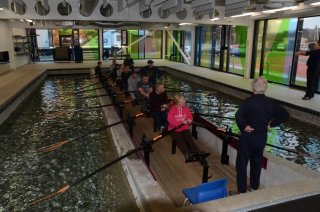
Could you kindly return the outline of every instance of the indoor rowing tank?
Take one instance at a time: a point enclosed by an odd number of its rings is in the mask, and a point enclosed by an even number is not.
[[[301,153],[307,153],[298,155],[295,153],[278,148],[267,146],[265,150],[272,154],[286,159],[309,168],[318,172],[320,172],[320,156],[319,152],[320,146],[320,127],[315,126],[292,118],[285,124],[275,128],[271,128],[268,133],[268,143],[277,146],[282,147]],[[207,88],[191,82],[182,81],[175,77],[169,74],[165,74],[160,80],[166,85],[168,91],[171,90],[185,90],[184,95],[188,101],[187,104],[193,111],[197,110],[202,114],[208,114],[214,116],[202,116],[221,128],[231,127],[233,133],[240,133],[235,121],[231,119],[235,117],[235,114],[242,100],[233,97],[214,90],[214,88],[209,91],[205,91],[209,89]],[[168,92],[168,96],[173,96],[175,92]],[[189,92],[191,91],[197,91],[195,92]]]
[[[48,77],[35,92],[26,100],[20,106],[0,128],[0,144],[1,158],[0,171],[1,175],[0,182],[0,211],[30,210],[35,211],[57,210],[70,211],[74,210],[93,211],[129,211],[139,211],[132,194],[125,174],[120,163],[107,169],[55,198],[40,203],[35,207],[31,209],[27,207],[30,202],[86,175],[119,156],[112,141],[108,136],[106,130],[83,137],[67,144],[54,151],[47,153],[39,152],[39,148],[82,135],[106,125],[101,109],[87,109],[100,104],[99,100],[95,98],[82,98],[96,95],[92,85],[86,88],[87,92],[80,92],[84,87],[92,84],[92,80],[80,78],[82,76],[66,77]],[[222,128],[230,127],[235,134],[239,132],[234,120],[228,118],[233,118],[242,100],[221,93],[201,86],[194,83],[183,81],[168,74],[164,74],[158,81],[165,83],[169,96],[173,96],[176,92],[168,92],[175,89],[183,90],[188,102],[188,106],[194,111],[212,115],[205,118]],[[302,165],[316,171],[320,172],[320,164],[317,157],[320,139],[320,128],[300,122],[291,118],[285,125],[270,130],[268,143],[272,144],[299,152],[304,152],[316,157],[305,157],[277,148],[266,147],[267,151],[273,154]]]
[[[18,108],[0,127],[0,176],[0,211],[126,211],[127,207],[134,211],[139,211],[131,193],[127,179],[120,163],[96,175],[67,191],[62,195],[48,201],[44,201],[31,208],[27,206],[31,201],[56,190],[66,184],[71,183],[100,167],[118,156],[112,141],[108,136],[106,130],[101,131],[73,141],[54,151],[47,153],[42,153],[37,149],[63,140],[70,139],[94,130],[105,125],[101,109],[85,109],[89,107],[99,105],[99,101],[95,99],[80,99],[85,93],[79,92],[83,87],[93,83],[88,79],[84,79],[79,76],[65,77],[48,77],[35,92],[28,98]],[[95,95],[95,91],[91,91],[85,95]]]

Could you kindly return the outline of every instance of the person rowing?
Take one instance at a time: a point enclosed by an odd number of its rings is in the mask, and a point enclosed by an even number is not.
[[[207,158],[210,154],[203,151],[199,151],[199,149],[194,142],[191,134],[189,125],[191,125],[193,120],[192,114],[190,110],[186,105],[186,98],[181,94],[179,94],[173,97],[173,105],[170,107],[168,115],[168,129],[169,131],[179,125],[183,124],[185,125],[176,130],[171,134],[178,147],[185,157],[185,162],[192,162],[197,160],[201,158]]]

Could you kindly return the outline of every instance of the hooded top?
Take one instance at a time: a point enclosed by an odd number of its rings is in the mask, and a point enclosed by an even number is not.
[[[193,120],[193,118],[192,114],[187,106],[179,107],[175,106],[177,105],[172,105],[168,113],[168,130],[170,130],[179,125],[182,124],[185,120],[189,119]],[[185,130],[189,130],[189,125],[185,125],[181,127],[178,129],[174,131],[176,132],[180,132]]]

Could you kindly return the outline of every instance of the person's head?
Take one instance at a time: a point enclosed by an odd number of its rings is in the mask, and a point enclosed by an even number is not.
[[[153,61],[152,60],[148,60],[147,62],[148,66],[152,68],[153,66]]]
[[[130,58],[131,56],[132,55],[128,54],[127,53],[126,58]]]
[[[155,91],[159,94],[163,93],[165,90],[165,88],[163,84],[159,83],[158,82],[155,86]]]
[[[137,73],[133,71],[132,73],[131,71],[131,76],[134,80],[135,79],[137,78]]]
[[[147,84],[149,81],[149,75],[145,74],[144,74],[141,79],[141,80],[143,84]]]
[[[253,80],[252,80],[251,85],[252,91],[253,89],[254,94],[264,94],[266,92],[268,85],[267,80],[262,76],[261,76],[257,78]]]
[[[318,43],[314,42],[313,43],[309,43],[308,46],[308,47],[310,51],[313,50],[318,49],[318,45],[319,47]]]
[[[113,59],[112,62],[112,64],[117,64],[117,63],[116,59]]]
[[[101,67],[102,63],[101,61],[98,61],[97,64],[98,67]]]
[[[320,40],[319,40],[315,43],[317,43],[317,49],[320,49]]]
[[[124,65],[124,70],[125,72],[129,72],[129,66],[128,65]]]
[[[177,106],[181,107],[185,106],[186,102],[186,101],[185,97],[181,94],[177,94],[179,95],[175,95],[173,98],[173,103]]]

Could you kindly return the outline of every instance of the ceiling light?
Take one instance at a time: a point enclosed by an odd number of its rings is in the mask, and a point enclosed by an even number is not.
[[[0,11],[3,11],[4,10],[1,6],[0,9]]]
[[[192,25],[192,23],[180,23],[179,25],[181,26],[186,25]]]
[[[237,15],[231,16],[233,18],[237,17],[250,16],[252,15],[252,12],[248,12],[250,13],[245,13]]]
[[[166,26],[164,28],[166,29],[170,27]]]
[[[289,7],[285,7],[277,9],[268,10],[264,11],[261,12],[263,13],[274,13],[279,11],[290,10],[291,9],[292,10],[297,8],[297,6],[293,6]]]
[[[316,2],[309,5],[315,6],[320,5],[320,2]]]
[[[216,21],[220,19],[217,17],[215,18],[209,19],[212,21]]]
[[[29,19],[26,19],[24,20],[30,23],[34,22],[33,21]]]

